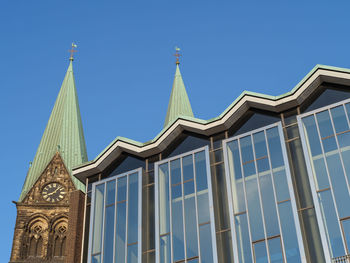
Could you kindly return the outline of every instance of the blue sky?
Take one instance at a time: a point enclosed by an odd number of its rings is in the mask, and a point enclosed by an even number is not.
[[[180,46],[182,54],[180,67],[195,116],[204,119],[216,117],[245,90],[275,95],[279,95],[290,90],[317,64],[350,68],[350,3],[345,1],[276,1],[187,1],[53,1],[35,0],[29,1],[3,0],[0,5],[0,86],[1,142],[2,150],[0,154],[2,185],[0,208],[3,214],[0,220],[2,231],[0,238],[0,263],[9,261],[16,214],[15,205],[10,201],[18,199],[29,165],[35,154],[68,65],[68,50],[73,40],[79,47],[74,64],[74,70],[87,146],[89,159],[93,159],[117,136],[122,136],[143,142],[150,140],[162,129],[175,70],[174,46]]]

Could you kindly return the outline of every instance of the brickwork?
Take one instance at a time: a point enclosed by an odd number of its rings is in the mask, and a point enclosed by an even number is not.
[[[15,202],[17,210],[17,214],[10,263],[29,262],[48,262],[53,263],[64,262],[64,256],[59,255],[64,254],[67,240],[66,238],[68,226],[68,220],[70,200],[70,193],[76,190],[74,185],[59,153],[57,152],[42,174],[23,200],[22,202]],[[57,183],[63,186],[66,193],[62,201],[56,202],[49,202],[44,200],[42,193],[43,188],[50,183]]]
[[[84,217],[85,195],[81,191],[77,190],[70,193],[70,202],[68,220],[68,226],[67,243],[66,256],[65,263],[76,263],[81,261],[82,245],[83,232],[84,224]]]

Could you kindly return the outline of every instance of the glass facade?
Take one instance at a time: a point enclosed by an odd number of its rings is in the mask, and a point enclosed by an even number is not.
[[[182,262],[197,263],[238,262],[242,263],[313,262],[332,262],[350,255],[350,99],[324,107],[325,97],[321,102],[313,101],[312,108],[301,114],[301,107],[296,107],[282,113],[269,116],[267,112],[255,114],[244,123],[210,136],[183,134],[181,140],[175,140],[163,151],[148,157],[140,158],[123,153],[122,157],[114,163],[114,168],[89,178],[88,190],[87,213],[91,215],[86,219],[90,224],[87,263],[132,263],[178,263]]]
[[[305,258],[296,206],[283,137],[281,125],[277,123],[224,141],[226,172],[227,177],[230,208],[231,227],[234,233],[233,238],[235,261],[244,263],[255,262],[304,262]]]
[[[92,203],[90,231],[89,255],[88,260],[89,263],[111,262],[119,263],[123,262],[132,263],[141,263],[141,230],[141,207],[142,199],[141,192],[142,174],[141,169],[139,169],[96,182],[92,186]]]
[[[347,101],[338,103],[298,116],[299,127],[302,138],[304,152],[308,162],[308,169],[316,211],[318,215],[318,221],[323,241],[324,250],[327,257],[335,258],[349,254],[350,243],[349,242],[350,231],[349,227],[350,219],[350,196],[349,191],[350,169],[350,128],[349,124],[350,104],[348,99]]]
[[[161,161],[155,164],[156,176],[156,192],[155,196],[156,202],[156,263],[185,262],[201,262],[206,263],[217,262],[216,248],[215,227],[211,186],[211,179],[209,165],[208,146],[195,151]]]

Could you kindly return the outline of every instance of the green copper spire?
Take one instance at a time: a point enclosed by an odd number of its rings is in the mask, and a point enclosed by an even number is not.
[[[176,66],[176,71],[172,89],[169,103],[166,117],[165,121],[164,126],[165,127],[170,124],[178,118],[178,117],[183,116],[193,117],[193,114],[189,99],[187,94],[183,80],[180,71],[179,66],[179,62],[177,59]]]
[[[21,202],[30,189],[40,176],[57,151],[59,152],[69,172],[71,172],[72,167],[87,161],[87,157],[86,146],[83,131],[78,101],[73,72],[72,61],[74,60],[70,58],[70,63],[57,98],[37,151],[31,166],[29,169],[19,200]],[[71,178],[77,189],[84,191],[84,186],[79,180],[74,177]]]

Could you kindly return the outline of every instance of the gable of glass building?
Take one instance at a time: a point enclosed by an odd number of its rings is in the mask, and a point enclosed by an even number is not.
[[[108,262],[162,263],[185,262],[194,263],[259,262],[348,262],[350,245],[350,70],[318,66],[304,78],[292,92],[279,97],[273,97],[250,93],[243,94],[220,117],[207,121],[200,120],[190,116],[181,116],[164,128],[154,140],[144,144],[123,138],[118,138],[101,153],[95,160],[73,169],[73,174],[86,184],[86,200],[83,262],[95,263]]]

